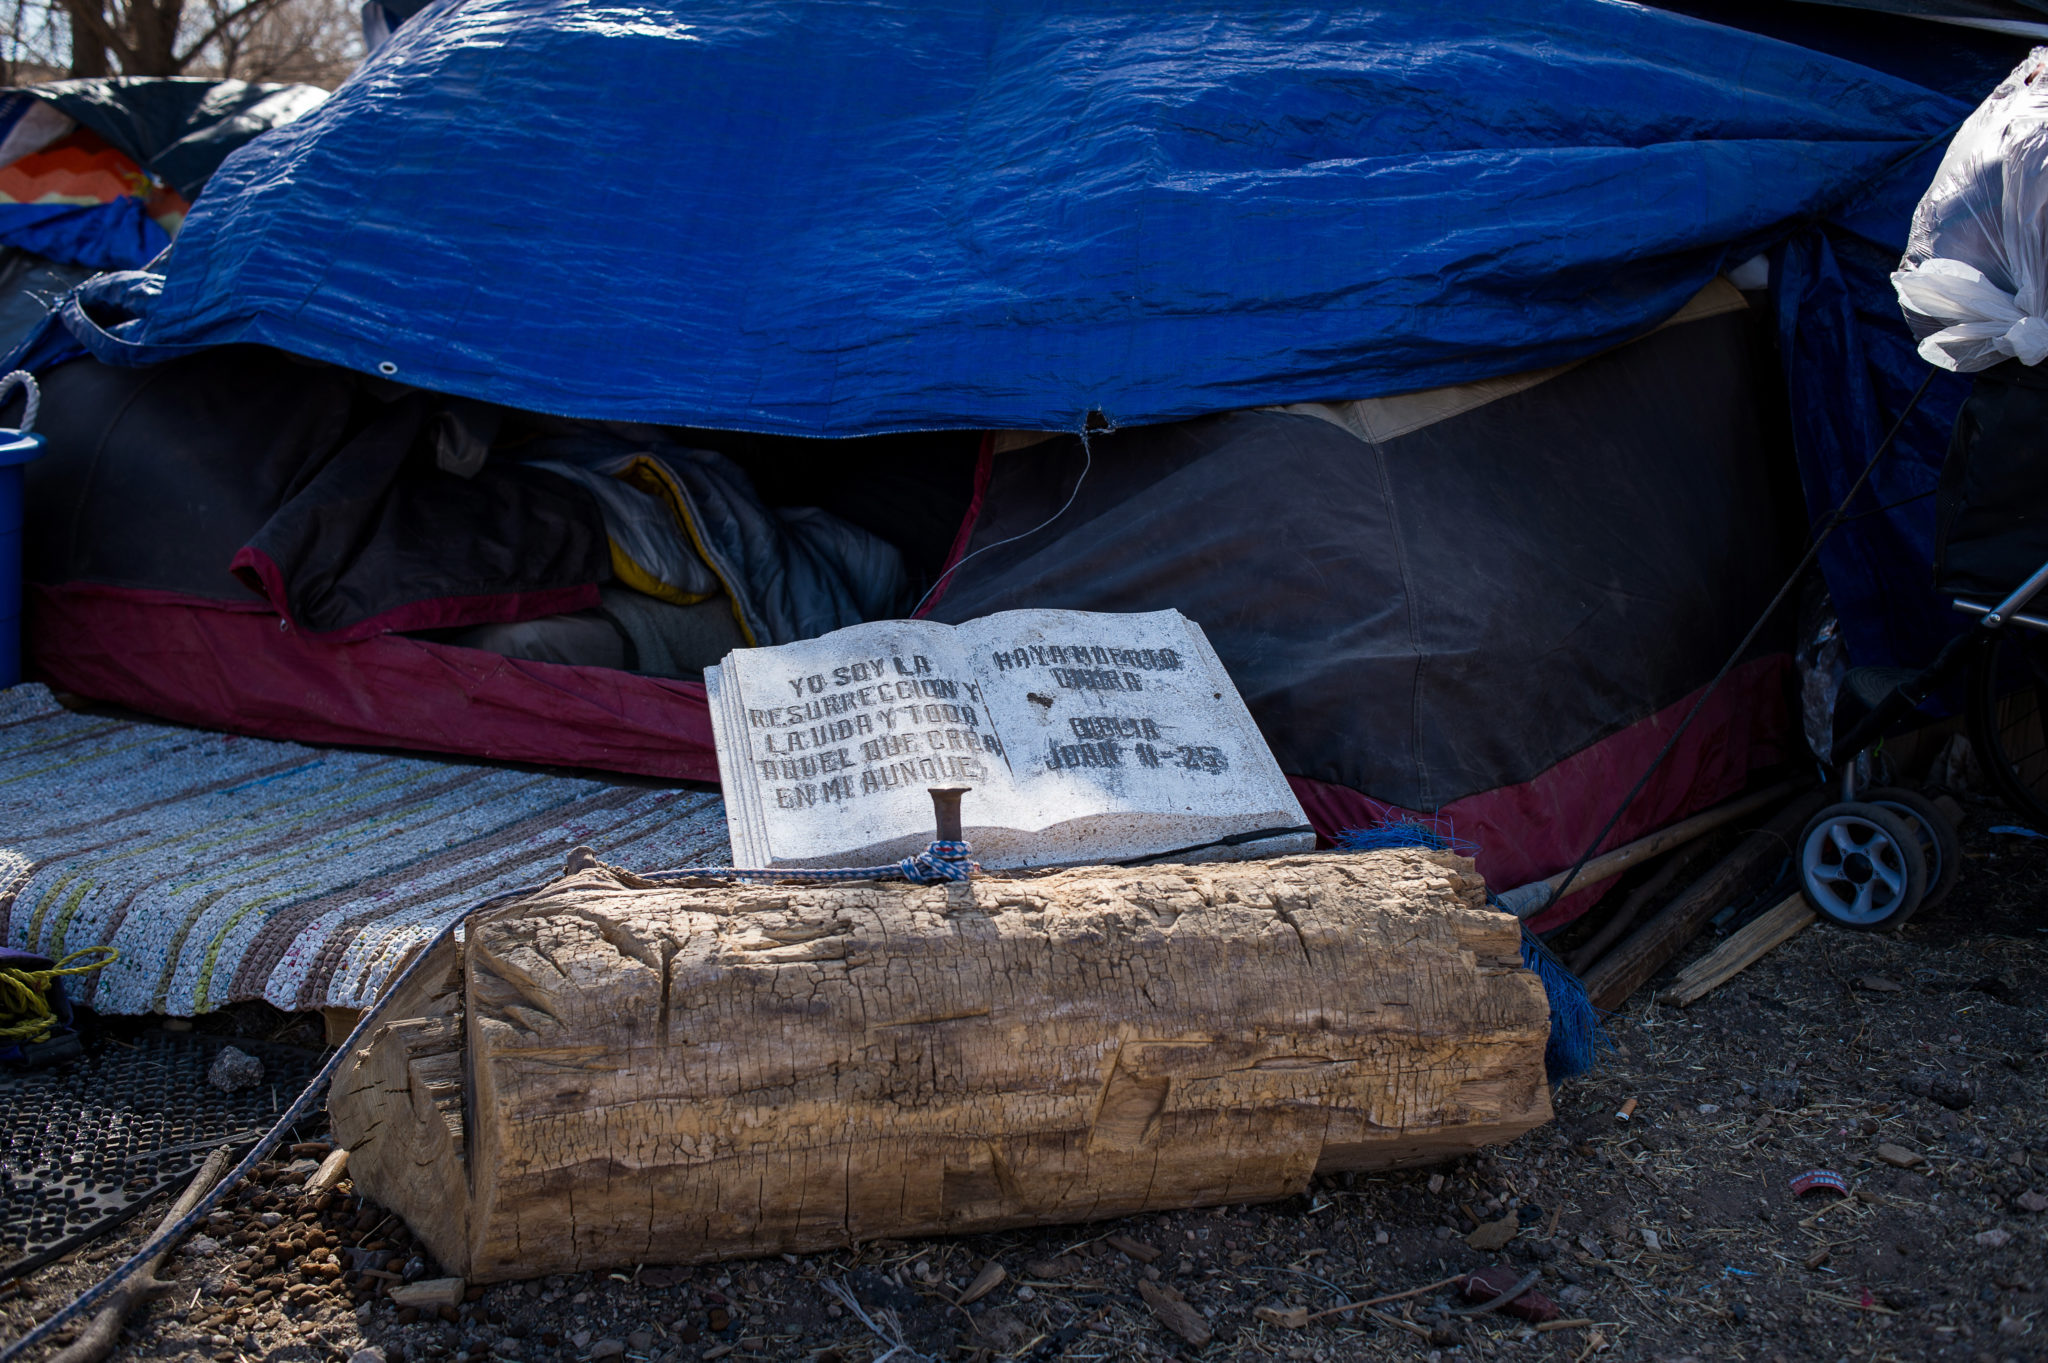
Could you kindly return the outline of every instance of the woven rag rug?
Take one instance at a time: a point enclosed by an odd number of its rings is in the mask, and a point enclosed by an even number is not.
[[[480,898],[558,875],[568,849],[586,843],[611,863],[646,869],[729,859],[722,800],[701,790],[659,789],[490,766],[304,746],[67,711],[39,684],[0,691],[0,942],[51,956],[102,943],[119,949],[118,962],[69,983],[74,995],[104,1013],[191,1015],[258,997],[287,1010],[364,1006],[410,950]]]

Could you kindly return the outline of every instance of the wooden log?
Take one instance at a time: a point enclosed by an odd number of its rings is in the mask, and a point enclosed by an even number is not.
[[[1303,1192],[1312,1173],[1431,1161],[1520,1134],[1551,1116],[1543,1062],[1549,1015],[1540,982],[1521,965],[1518,922],[1488,908],[1472,863],[1451,853],[1408,849],[1235,864],[1079,869],[934,887],[893,884],[654,886],[606,867],[585,868],[518,904],[475,919],[337,1076],[329,1106],[357,1191],[401,1213],[449,1271],[483,1283],[547,1273],[825,1249],[867,1239],[1115,1217],[1143,1210],[1275,1199]]]
[[[1681,971],[1670,988],[1658,996],[1658,1001],[1673,1006],[1688,1006],[1760,960],[1771,951],[1813,923],[1817,916],[1802,894],[1797,892],[1743,927],[1707,955]]]
[[[1592,1002],[1604,1011],[1618,1008],[1702,930],[1710,919],[1737,894],[1756,885],[1761,876],[1792,851],[1803,825],[1831,798],[1824,792],[1814,790],[1784,806],[1765,826],[1751,833],[1697,881],[1582,975]]]

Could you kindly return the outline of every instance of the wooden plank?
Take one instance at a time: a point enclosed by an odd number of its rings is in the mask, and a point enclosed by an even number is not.
[[[1710,918],[1739,894],[1753,888],[1791,852],[1806,822],[1831,799],[1827,793],[1814,790],[1785,806],[1763,827],[1750,834],[1702,877],[1588,970],[1583,977],[1593,1003],[1603,1010],[1617,1009],[1703,929]]]
[[[1802,783],[1784,782],[1727,802],[1592,858],[1571,881],[1572,892],[1604,882],[1648,860],[1747,815],[1775,804],[1791,795]],[[1496,897],[1499,907],[1521,918],[1529,918],[1549,905],[1570,868],[1547,878],[1512,889]]]
[[[1470,861],[1447,852],[1401,849],[1234,864],[1081,869],[928,888],[896,884],[648,887],[593,866],[470,926],[461,949],[459,998],[423,993],[412,1017],[393,1017],[337,1078],[330,1109],[358,1191],[403,1214],[447,1269],[477,1283],[588,1269],[825,1249],[880,1237],[975,1231],[1294,1196],[1317,1173],[1437,1160],[1518,1135],[1551,1115],[1543,1062],[1549,1015],[1540,982],[1520,964],[1520,925],[1489,907]]]
[[[1659,995],[1659,1002],[1676,1006],[1688,1006],[1744,970],[1815,921],[1816,915],[1801,893],[1795,893],[1736,932],[1713,951],[1681,972],[1670,989]]]

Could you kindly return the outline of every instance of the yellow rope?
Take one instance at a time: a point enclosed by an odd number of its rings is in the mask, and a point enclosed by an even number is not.
[[[46,969],[0,968],[0,1040],[24,1040],[35,1043],[45,1040],[57,1022],[48,999],[49,990],[58,977],[85,974],[101,969],[118,958],[118,952],[109,945],[87,947],[70,953]],[[103,958],[74,966],[72,962],[104,952]]]

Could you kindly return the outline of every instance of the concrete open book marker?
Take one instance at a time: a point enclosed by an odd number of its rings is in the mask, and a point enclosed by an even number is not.
[[[1232,682],[1198,625],[1176,611],[1126,614],[1018,609],[956,626],[913,620],[872,622],[780,647],[734,651],[706,677],[736,866],[875,866],[922,849],[931,836],[929,786],[968,785],[964,832],[984,867],[1239,859],[1308,850],[1315,841],[1307,819]]]

